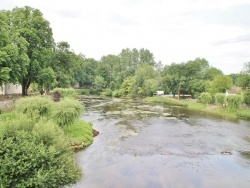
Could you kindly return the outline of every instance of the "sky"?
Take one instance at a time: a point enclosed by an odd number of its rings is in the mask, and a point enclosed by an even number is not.
[[[84,54],[86,57],[98,60],[103,56],[111,54],[118,55],[122,49],[128,48],[147,49],[154,54],[156,62],[161,61],[163,65],[169,65],[174,62],[179,63],[186,62],[194,59],[198,57],[207,59],[210,65],[223,71],[224,74],[239,73],[243,68],[244,63],[250,62],[250,0],[0,0],[0,10],[10,10],[16,7],[30,6],[40,10],[43,14],[44,18],[50,22],[54,38],[56,42],[67,41],[74,52]]]

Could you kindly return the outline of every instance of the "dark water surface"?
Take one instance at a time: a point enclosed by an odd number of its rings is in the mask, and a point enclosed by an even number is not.
[[[87,110],[81,118],[92,123],[94,128],[101,132],[94,140],[93,144],[86,149],[76,154],[78,164],[82,169],[84,175],[78,184],[74,185],[75,188],[87,187],[88,188],[134,188],[145,188],[172,187],[174,188],[183,187],[187,188],[192,187],[203,187],[207,188],[216,187],[231,187],[250,188],[250,122],[241,120],[228,120],[182,109],[158,104],[152,104],[129,100],[106,101],[99,99],[83,99]]]

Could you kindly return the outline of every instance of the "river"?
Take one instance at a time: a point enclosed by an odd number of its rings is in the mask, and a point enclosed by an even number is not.
[[[241,120],[232,120],[221,117],[216,117],[202,113],[188,111],[184,109],[160,104],[156,104],[144,103],[140,101],[128,100],[107,100],[87,98],[83,102],[85,103],[86,111],[81,118],[87,121],[93,123],[93,127],[101,133],[95,138],[93,144],[76,154],[76,159],[83,172],[83,178],[73,187],[78,188],[86,187],[91,188],[157,188],[164,187],[176,188],[180,187],[191,188],[195,187],[200,188],[231,187],[250,188],[250,122]]]

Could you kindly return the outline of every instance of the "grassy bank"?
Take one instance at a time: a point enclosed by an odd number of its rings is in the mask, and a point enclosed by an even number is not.
[[[88,123],[82,120],[76,120],[72,125],[68,126],[64,126],[63,129],[66,137],[70,144],[73,149],[73,150],[77,151],[78,150],[86,147],[90,145],[93,141],[93,134],[92,127],[91,123]]]
[[[250,110],[242,109],[237,109],[239,110],[228,108],[230,107],[224,108],[222,106],[212,105],[207,105],[199,103],[194,102],[190,102],[187,100],[179,100],[172,98],[166,98],[159,96],[155,96],[153,97],[148,97],[144,99],[144,101],[153,102],[157,102],[172,105],[177,106],[181,106],[191,110],[195,110],[203,112],[205,112],[213,114],[225,116],[233,118],[238,118],[250,120]]]

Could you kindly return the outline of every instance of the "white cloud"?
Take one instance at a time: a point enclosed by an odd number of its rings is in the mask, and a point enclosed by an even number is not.
[[[212,65],[221,69],[225,73],[239,72],[242,68],[244,63],[250,60],[249,43],[245,42],[236,43],[229,40],[243,40],[243,36],[249,36],[250,32],[250,24],[247,13],[250,8],[250,0],[175,0],[105,0],[74,0],[68,1],[56,0],[50,1],[28,0],[0,0],[1,9],[11,9],[15,6],[22,6],[27,5],[39,9],[43,12],[44,16],[51,24],[56,42],[65,41],[70,43],[75,52],[79,53],[81,52],[87,56],[97,59],[104,55],[111,54],[118,54],[124,48],[147,48],[153,53],[157,60],[161,60],[163,64],[169,64],[173,62],[184,62],[199,57],[206,58]],[[224,42],[226,44],[214,45]]]

